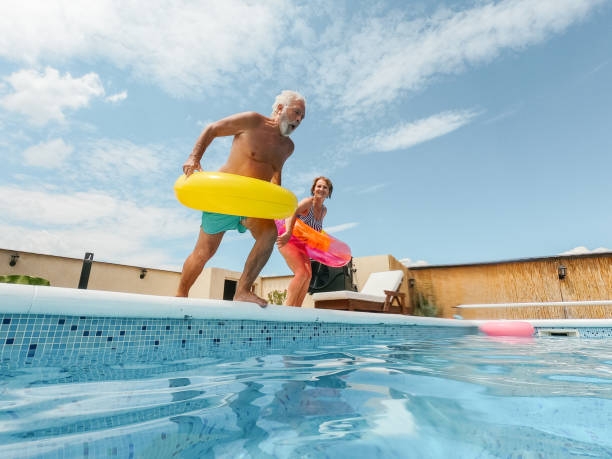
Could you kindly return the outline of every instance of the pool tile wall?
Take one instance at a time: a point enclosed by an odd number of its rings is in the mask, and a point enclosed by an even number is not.
[[[2,314],[0,318],[0,366],[4,368],[28,365],[34,366],[89,361],[99,363],[145,362],[182,359],[192,357],[239,355],[251,355],[277,349],[312,349],[319,346],[349,343],[369,343],[399,338],[422,340],[465,335],[476,332],[476,328],[464,327],[422,327],[411,325],[322,323],[318,322],[286,322],[251,320],[216,320],[187,318],[183,319],[95,317],[33,314]]]
[[[162,362],[168,364],[193,357],[245,357],[275,351],[310,350],[325,346],[382,343],[397,339],[423,341],[478,333],[478,321],[429,318],[400,315],[292,308],[272,305],[264,309],[250,303],[225,302],[218,300],[201,300],[34,286],[0,284],[0,368],[11,368],[55,365],[62,367],[73,364],[85,369],[87,364],[121,364]],[[532,321],[537,336],[542,336],[538,331],[554,330],[547,336],[563,337],[556,329],[574,329],[564,335],[585,338],[612,338],[612,320]]]

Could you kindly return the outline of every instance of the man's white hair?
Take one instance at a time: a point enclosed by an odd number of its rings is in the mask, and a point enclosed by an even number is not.
[[[293,101],[303,101],[305,106],[306,102],[304,96],[295,91],[287,90],[283,90],[280,94],[276,96],[273,106],[272,115],[276,113],[279,106],[280,105],[286,106]]]

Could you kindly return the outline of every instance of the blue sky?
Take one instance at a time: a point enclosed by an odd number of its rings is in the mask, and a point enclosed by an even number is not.
[[[297,148],[284,169],[283,184],[302,199],[315,175],[328,175],[334,183],[334,196],[328,203],[327,230],[351,246],[354,257],[389,254],[410,264],[461,264],[607,250],[612,246],[612,214],[609,203],[612,192],[612,2],[604,0],[408,1],[186,1],[6,1],[0,19],[0,149],[4,163],[0,183],[0,244],[2,248],[81,258],[88,250],[100,261],[179,270],[198,237],[199,214],[178,204],[171,188],[203,127],[209,122],[237,112],[254,110],[269,116],[275,95],[283,89],[299,90],[307,99],[307,118],[292,136]],[[252,243],[250,236],[230,232],[209,265],[240,271]],[[204,169],[215,170],[225,161],[231,139],[215,139],[202,161]],[[269,275],[290,273],[276,250],[262,274]]]

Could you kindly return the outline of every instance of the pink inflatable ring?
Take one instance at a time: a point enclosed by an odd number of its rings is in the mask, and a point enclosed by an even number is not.
[[[534,328],[530,323],[522,321],[502,320],[496,320],[483,323],[479,326],[479,330],[483,333],[489,336],[499,336],[522,337],[532,337],[535,331]]]

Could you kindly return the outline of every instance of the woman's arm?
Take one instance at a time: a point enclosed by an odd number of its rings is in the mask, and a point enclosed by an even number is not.
[[[285,221],[285,232],[277,237],[277,245],[279,248],[284,246],[289,240],[292,234],[295,223],[299,215],[306,215],[309,209],[312,205],[313,197],[309,197],[303,199],[298,205],[295,212],[289,217]]]

